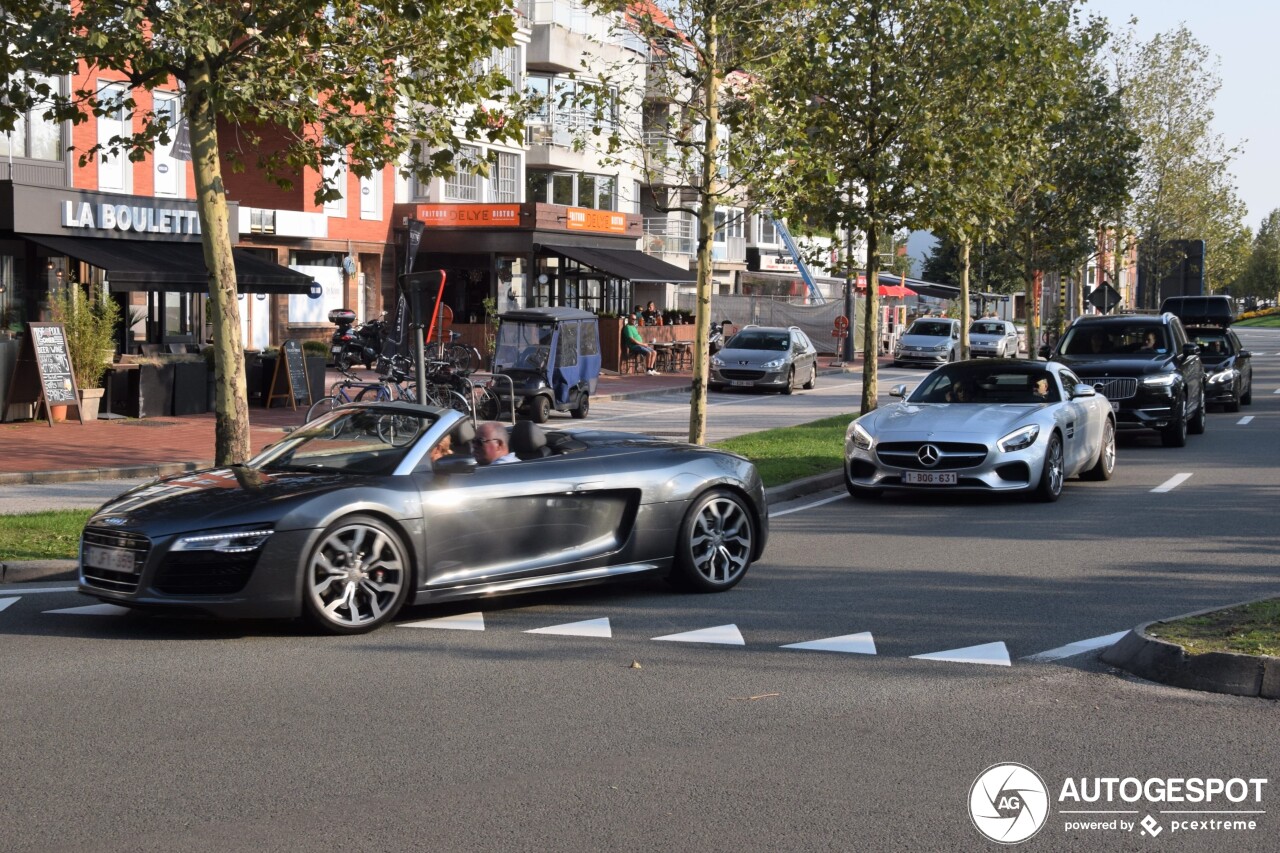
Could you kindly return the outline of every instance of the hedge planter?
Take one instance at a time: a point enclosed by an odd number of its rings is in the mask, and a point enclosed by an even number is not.
[[[173,369],[173,415],[180,416],[203,413],[209,411],[208,400],[208,378],[210,372],[205,362],[202,360],[194,362],[176,362],[171,365]]]

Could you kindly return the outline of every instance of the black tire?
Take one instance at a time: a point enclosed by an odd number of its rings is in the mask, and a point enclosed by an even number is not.
[[[1251,405],[1253,401],[1252,398],[1252,391],[1251,382],[1240,398],[1240,403],[1243,405]]]
[[[789,370],[785,387],[782,389],[781,393],[785,395],[790,395],[794,393],[795,375],[795,370],[793,365]]]
[[[1207,406],[1203,389],[1200,395],[1200,403],[1196,415],[1189,420],[1187,428],[1189,433],[1197,435],[1204,434],[1206,427],[1206,420]]]
[[[1060,497],[1062,490],[1065,473],[1062,443],[1060,438],[1055,432],[1050,437],[1045,453],[1045,460],[1040,480],[1034,491],[1034,497],[1040,502],[1054,502]]]
[[[1161,442],[1164,447],[1184,447],[1187,442],[1188,428],[1186,408],[1186,402],[1184,398],[1181,402],[1179,414],[1176,420],[1161,432]]]
[[[589,395],[584,391],[580,396],[578,406],[571,410],[571,416],[575,419],[584,419],[588,416],[590,407]]]
[[[476,413],[478,418],[484,420],[494,420],[498,419],[501,407],[501,401],[492,388],[485,387],[481,390],[476,405]]]
[[[305,422],[309,422],[325,415],[341,405],[335,396],[328,396],[315,401],[308,409],[305,418]]]
[[[809,380],[804,384],[803,388],[806,390],[811,390],[816,387],[818,379],[818,371],[815,362],[811,367],[811,372]]]
[[[414,578],[409,553],[395,532],[379,519],[363,515],[353,515],[334,522],[323,532],[303,563],[302,608],[307,621],[323,632],[341,635],[359,634],[371,631],[394,617],[407,599]]]
[[[682,521],[676,547],[675,561],[670,579],[679,587],[700,592],[718,592],[730,589],[742,579],[754,558],[756,527],[752,514],[742,498],[735,493],[723,490],[711,490],[695,500]]]
[[[539,424],[547,422],[550,416],[551,406],[550,400],[544,395],[539,394],[532,399],[529,404],[530,417],[534,422]]]
[[[1098,458],[1094,465],[1082,475],[1083,480],[1104,481],[1110,480],[1114,471],[1116,459],[1116,433],[1114,423],[1108,418],[1104,427],[1103,439]]]
[[[443,359],[452,365],[458,370],[469,373],[474,369],[472,352],[472,348],[459,343],[451,343],[444,348]]]

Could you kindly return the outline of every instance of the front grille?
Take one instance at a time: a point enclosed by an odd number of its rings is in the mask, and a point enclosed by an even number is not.
[[[181,595],[212,595],[236,593],[246,585],[258,559],[259,551],[232,554],[210,551],[175,551],[166,557],[153,584],[156,589],[165,593]]]
[[[1119,378],[1086,380],[1101,394],[1111,400],[1127,399],[1136,396],[1138,384],[1136,378],[1123,377]]]
[[[765,376],[765,372],[761,370],[747,370],[721,369],[721,374],[724,378],[731,381],[756,380],[760,380]]]
[[[983,463],[988,453],[988,448],[981,444],[954,442],[890,442],[879,445],[876,450],[877,456],[885,465],[906,469],[939,471],[944,470],[956,470],[975,467]],[[930,466],[923,465],[918,458],[919,449],[925,444],[929,444],[937,448],[940,454],[937,464]]]
[[[133,553],[134,567],[131,573],[87,566],[81,560],[81,575],[87,585],[118,592],[132,592],[137,590],[141,572],[152,544],[146,537],[139,534],[98,527],[88,527],[82,533],[81,554],[86,546],[93,546],[126,550]]]

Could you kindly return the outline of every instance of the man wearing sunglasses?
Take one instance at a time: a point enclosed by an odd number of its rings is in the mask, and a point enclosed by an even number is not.
[[[477,462],[481,465],[492,465],[518,462],[519,458],[509,450],[507,431],[504,425],[494,422],[484,422],[477,427],[476,435],[472,442],[472,449]]]

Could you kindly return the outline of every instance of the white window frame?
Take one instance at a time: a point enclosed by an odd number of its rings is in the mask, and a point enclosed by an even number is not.
[[[121,105],[112,109],[112,115],[105,114],[97,117],[98,144],[105,144],[114,136],[125,136],[131,132],[132,114],[126,115],[122,104],[129,97],[127,84],[119,81],[98,80],[97,97],[101,105],[115,99]],[[111,155],[101,151],[98,155],[98,191],[131,194],[133,186],[132,163],[124,151]],[[104,182],[104,175],[109,179]],[[112,176],[119,180],[111,180]]]
[[[461,145],[458,150],[457,162],[458,170],[456,174],[443,181],[443,200],[449,202],[483,202],[484,187],[481,176],[469,170],[469,166],[481,158],[481,148],[473,145]]]

